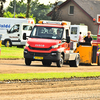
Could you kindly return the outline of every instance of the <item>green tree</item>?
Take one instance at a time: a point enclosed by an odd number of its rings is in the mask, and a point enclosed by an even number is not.
[[[26,17],[29,18],[31,10],[31,8],[30,3],[31,5],[31,0],[27,0],[27,6]],[[26,0],[21,0],[21,2],[24,2]]]
[[[12,13],[8,11],[6,13],[5,11],[3,15],[4,17],[13,18],[14,17],[14,13]],[[26,14],[24,13],[18,13],[20,14],[15,14],[15,17],[18,18],[22,17],[25,18],[26,16]],[[33,14],[29,16],[29,18],[33,18],[33,19],[36,24],[36,19],[37,18],[33,17]]]
[[[16,1],[16,11],[17,15],[19,13],[26,13],[26,8],[27,8],[25,3],[24,2]],[[6,10],[7,11],[12,12],[10,13],[14,13],[14,1],[11,1],[9,5]]]
[[[25,0],[20,1],[22,2],[18,2],[17,0],[16,5],[16,14],[18,14],[22,13],[26,14],[25,18],[26,17],[28,18],[34,16],[36,18],[36,22],[37,22],[42,19],[43,20],[47,20],[51,18],[46,15],[50,10],[52,4],[49,3],[48,5],[41,4],[37,1],[39,0],[32,1],[30,0],[30,5],[29,3],[30,7],[30,8],[27,7],[28,3],[26,5],[23,1]],[[14,11],[14,8],[13,10],[14,6],[14,1],[10,2],[10,4],[7,9],[7,11],[11,12],[13,15]],[[28,0],[27,2],[29,2]],[[28,10],[29,9],[31,10]]]
[[[36,22],[38,22],[40,20],[49,20],[51,18],[47,16],[48,11],[49,12],[52,5],[52,4],[49,3],[48,5],[41,4],[37,1],[39,0],[34,0],[36,1],[32,1],[31,6],[32,6],[31,9],[31,14],[35,14],[34,15],[36,18]]]
[[[4,10],[3,9],[3,3],[7,2],[5,1],[7,0],[0,0],[0,17],[3,17]]]
[[[5,14],[3,15],[4,17],[13,18],[14,17],[14,13],[12,13],[8,11],[3,13]],[[26,17],[26,14],[22,13],[18,13],[20,14],[15,14],[16,19],[17,18],[22,17]]]
[[[60,11],[58,3],[59,3],[58,0],[56,0],[55,4],[54,2],[54,7],[52,11],[51,20],[57,20],[55,21],[59,20],[62,20],[61,15],[61,11]],[[62,3],[61,0],[60,2]]]

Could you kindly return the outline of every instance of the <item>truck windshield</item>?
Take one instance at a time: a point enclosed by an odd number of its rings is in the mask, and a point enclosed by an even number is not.
[[[71,34],[77,34],[77,27],[71,27]]]
[[[31,35],[29,36],[32,38],[43,38],[56,39],[61,39],[63,34],[63,30],[65,30],[63,28],[51,27],[45,27],[35,26],[32,31]]]

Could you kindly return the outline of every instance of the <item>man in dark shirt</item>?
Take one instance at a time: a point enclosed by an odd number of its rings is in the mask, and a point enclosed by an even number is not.
[[[91,45],[92,41],[91,33],[92,32],[88,31],[88,36],[85,37],[84,40],[86,43],[90,43]]]

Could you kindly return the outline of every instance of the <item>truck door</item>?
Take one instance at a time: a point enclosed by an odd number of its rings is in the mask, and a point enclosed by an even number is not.
[[[67,40],[64,45],[64,49],[65,47],[64,51],[65,57],[64,55],[64,60],[68,60],[69,59],[70,47],[70,43],[67,43]],[[67,28],[65,31],[65,36],[66,40],[68,36],[69,38],[69,30]]]
[[[77,40],[78,41],[79,36],[78,32],[79,33],[78,27],[73,27],[72,25],[71,29],[70,38],[73,40]]]
[[[67,43],[69,41],[66,41],[66,47],[65,45],[66,49],[66,50],[70,50],[70,45],[71,44]],[[65,32],[66,32],[66,40],[67,38],[68,36],[69,38],[69,30],[67,28]]]
[[[23,34],[26,33],[26,36],[29,37],[33,27],[32,25],[25,24],[27,25],[22,25],[22,33],[21,31],[22,34],[20,38],[21,38],[21,42],[24,46],[26,42],[26,40],[23,40]]]
[[[19,44],[17,43],[21,41],[19,39],[20,35],[19,33],[20,27],[20,25],[19,24],[15,24],[10,30],[8,33],[8,36],[11,40],[13,45]]]

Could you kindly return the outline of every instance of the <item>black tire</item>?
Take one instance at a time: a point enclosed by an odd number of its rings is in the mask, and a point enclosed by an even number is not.
[[[43,60],[42,63],[44,66],[51,66],[52,61],[51,63],[51,61]]]
[[[98,66],[100,66],[100,53],[98,56]]]
[[[17,46],[17,48],[23,48],[25,46]]]
[[[63,58],[62,56],[59,61],[58,59],[57,63],[56,61],[57,67],[62,67],[63,65],[63,61],[64,63]]]
[[[79,66],[80,58],[78,55],[75,59],[76,60],[70,61],[69,62],[70,67],[78,67]]]
[[[12,45],[11,41],[7,40],[6,40],[4,44],[6,48],[7,47],[12,47]],[[8,42],[8,43],[7,44],[7,42]]]
[[[25,59],[25,64],[29,66],[31,64],[31,60],[26,58]]]

